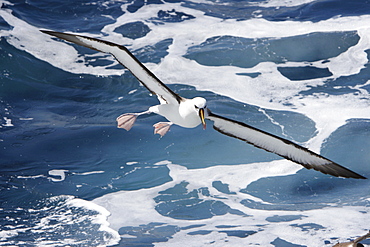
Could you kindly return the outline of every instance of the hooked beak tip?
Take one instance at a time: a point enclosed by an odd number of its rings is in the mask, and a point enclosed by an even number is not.
[[[206,129],[205,114],[204,109],[200,109],[199,112],[199,116],[200,116],[204,131]]]

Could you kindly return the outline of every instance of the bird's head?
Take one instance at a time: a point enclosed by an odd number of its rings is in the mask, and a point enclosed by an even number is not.
[[[192,101],[194,104],[195,110],[197,111],[203,126],[203,129],[206,129],[206,125],[205,118],[207,113],[206,108],[207,108],[206,103],[206,99],[205,99],[201,97],[196,97],[192,99]]]

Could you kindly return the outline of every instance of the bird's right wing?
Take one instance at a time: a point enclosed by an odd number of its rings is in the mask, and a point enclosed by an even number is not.
[[[339,177],[363,179],[367,179],[366,178],[332,161],[324,157],[294,143],[290,141],[250,126],[244,123],[233,120],[214,114],[209,111],[208,114],[207,119],[214,121],[214,129],[221,133],[241,140],[251,144],[257,147],[276,154],[301,165],[308,169],[314,169],[323,173]]]
[[[168,103],[172,103],[174,104],[182,102],[182,97],[175,93],[164,84],[133,55],[126,47],[110,42],[89,37],[84,36],[65,33],[51,31],[41,30],[41,32],[51,35],[82,46],[88,47],[88,48],[113,55],[117,61],[129,70],[151,93],[156,95]]]

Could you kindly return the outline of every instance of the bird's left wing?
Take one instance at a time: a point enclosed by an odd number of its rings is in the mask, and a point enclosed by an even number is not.
[[[174,104],[182,102],[182,97],[175,93],[164,84],[133,55],[126,47],[110,42],[89,37],[84,36],[65,33],[51,31],[41,30],[41,32],[54,36],[79,45],[84,46],[97,51],[111,54],[115,57],[117,61],[129,70],[151,93],[157,95],[168,103],[172,103]]]
[[[353,241],[354,243],[358,243],[362,241],[363,240],[368,239],[366,238],[370,238],[370,230],[368,233],[363,236],[362,236],[358,238]]]
[[[308,169],[314,169],[323,173],[339,177],[366,179],[366,178],[328,159],[294,143],[290,141],[255,128],[244,123],[225,118],[217,115],[209,111],[208,114],[207,119],[214,121],[214,129],[221,133],[241,140],[251,144],[257,147],[276,154],[301,165]]]

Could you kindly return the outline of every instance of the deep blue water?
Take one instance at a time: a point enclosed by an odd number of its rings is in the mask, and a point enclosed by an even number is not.
[[[306,1],[292,6],[281,1],[156,1],[0,1],[0,246],[166,246],[181,246],[186,240],[189,246],[201,246],[209,244],[216,246],[327,246],[365,234],[369,229],[369,180],[342,179],[303,169],[296,172],[289,172],[293,165],[274,155],[218,133],[210,125],[206,128],[185,129],[175,125],[163,139],[153,133],[152,124],[164,120],[158,115],[141,116],[129,132],[116,128],[115,118],[123,113],[143,111],[159,102],[136,79],[107,56],[72,45],[78,54],[66,49],[66,44],[39,33],[39,29],[80,33],[126,44],[140,60],[156,70],[159,77],[175,78],[182,81],[169,81],[169,87],[184,97],[202,96],[208,99],[208,107],[218,114],[241,121],[304,145],[315,148],[323,155],[365,176],[370,177],[369,153],[370,139],[369,48],[367,26],[370,10],[368,1]],[[242,30],[253,22],[263,33],[254,30],[249,36]],[[184,66],[193,66],[194,72],[182,68],[184,61],[191,61]],[[192,42],[183,47],[181,42],[193,38]],[[337,214],[347,215],[341,223]],[[228,23],[233,23],[235,30],[228,30]],[[107,72],[101,75],[94,68]],[[228,81],[214,81],[219,77]],[[321,136],[325,137],[317,148]],[[67,59],[76,56],[74,62]]]

